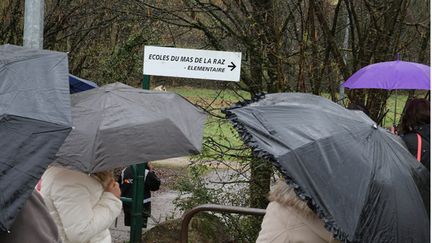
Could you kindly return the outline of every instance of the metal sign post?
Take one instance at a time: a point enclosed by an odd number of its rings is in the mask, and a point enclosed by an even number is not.
[[[132,166],[133,179],[133,189],[132,208],[131,217],[130,242],[135,243],[141,242],[142,232],[143,221],[142,214],[143,209],[144,191],[144,182],[145,168],[145,164],[138,164]]]
[[[142,88],[146,90],[149,90],[150,88],[150,76],[148,75],[144,75],[142,83]]]
[[[132,171],[134,180],[133,183],[133,191],[131,219],[130,238],[130,243],[136,243],[141,242],[142,235],[143,219],[142,215],[143,211],[144,190],[145,186],[144,184],[145,170],[146,165],[143,162],[142,164],[132,165]],[[142,83],[142,88],[148,90],[150,89],[150,76],[144,75]]]
[[[227,81],[240,81],[241,57],[241,52],[232,52],[201,50],[150,46],[145,46],[144,51],[144,55],[142,89],[150,89],[150,75],[191,78],[207,79]],[[132,165],[133,180],[133,198],[122,198],[123,203],[132,203],[132,213],[130,237],[130,243],[134,243],[141,242],[143,221],[142,214],[143,210],[144,188],[145,164]]]

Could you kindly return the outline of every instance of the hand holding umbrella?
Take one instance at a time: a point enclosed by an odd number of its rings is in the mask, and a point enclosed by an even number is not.
[[[118,198],[120,198],[121,194],[121,189],[120,191],[119,183],[117,183],[114,179],[113,177],[110,183],[109,182],[106,188],[105,189],[106,192],[109,192],[116,196]]]

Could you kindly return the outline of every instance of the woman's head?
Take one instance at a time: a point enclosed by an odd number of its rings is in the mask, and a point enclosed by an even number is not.
[[[416,126],[418,126],[431,123],[430,122],[430,103],[428,100],[424,99],[413,99],[407,103],[404,113],[401,120],[401,131],[405,133],[412,131]]]
[[[109,170],[110,171],[104,171],[91,174],[102,184],[103,188],[106,188],[111,181],[113,180],[114,176],[113,171]]]

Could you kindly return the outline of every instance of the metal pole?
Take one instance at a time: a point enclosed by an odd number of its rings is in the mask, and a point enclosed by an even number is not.
[[[142,217],[143,209],[144,191],[145,187],[144,183],[145,171],[146,166],[143,162],[142,164],[133,165],[132,169],[134,181],[133,182],[133,192],[132,205],[131,220],[130,239],[130,243],[136,243],[141,242],[142,235],[143,219]],[[142,82],[142,89],[150,89],[150,76],[144,75]]]
[[[43,44],[44,10],[44,0],[25,0],[24,23],[24,47],[32,48],[37,49],[43,49]]]
[[[150,76],[148,75],[144,75],[142,83],[142,88],[148,90],[150,89]]]
[[[133,179],[133,192],[132,205],[131,220],[130,243],[136,243],[141,242],[142,232],[143,221],[142,214],[143,210],[144,190],[145,164],[132,165]]]
[[[393,127],[396,131],[397,124],[396,120],[397,106],[397,99],[398,95],[397,94],[397,90],[395,90],[395,101],[394,112]]]

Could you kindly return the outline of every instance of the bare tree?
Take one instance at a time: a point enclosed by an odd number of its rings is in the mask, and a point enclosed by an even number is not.
[[[412,53],[422,52],[427,53],[428,47],[425,34],[429,32],[429,26],[417,23],[412,25],[423,30],[416,33],[406,24],[407,14],[413,10],[413,2],[404,0],[369,1],[367,0],[360,1],[344,0],[343,3],[350,20],[349,25],[351,36],[350,44],[351,50],[350,61],[346,64],[342,58],[342,51],[337,40],[337,35],[329,30],[329,26],[324,9],[325,2],[321,1],[311,1],[314,5],[317,17],[319,18],[322,30],[331,48],[331,52],[334,57],[340,72],[345,80],[355,71],[366,65],[377,62],[395,60],[397,53],[402,53],[402,56],[410,57]],[[379,123],[386,113],[386,102],[390,95],[390,92],[383,90],[356,90],[348,93],[351,102],[364,105],[369,109],[371,116],[370,117]],[[412,44],[413,38],[420,38],[423,44],[418,44],[413,48]],[[429,16],[424,10],[420,21],[424,20],[425,14],[428,20]],[[428,60],[418,58],[417,61],[428,63]],[[418,5],[428,5],[424,0],[422,4],[416,3]],[[338,6],[343,2],[339,1]]]
[[[221,98],[226,93],[235,94],[241,101],[263,92],[308,92],[318,95],[328,94],[333,101],[338,100],[338,85],[359,69],[371,63],[394,60],[397,52],[405,60],[429,63],[430,45],[429,1],[425,0],[232,0],[178,0],[174,1],[152,0],[103,0],[99,1],[81,0],[46,0],[44,48],[69,52],[71,73],[102,83],[120,81],[136,86],[141,78],[143,44],[149,44],[243,52],[241,82],[234,84],[223,83],[214,100],[196,100],[212,117],[210,122],[216,122],[224,132],[229,128],[226,120],[220,114],[220,108],[232,105]],[[268,162],[254,158],[249,148],[237,142],[237,138],[226,138],[222,132],[220,137],[209,136],[205,137],[204,154],[219,163],[225,163],[226,158],[244,162],[240,168],[231,168],[248,178],[234,179],[226,184],[249,184],[248,195],[242,203],[254,207],[265,207],[273,168]],[[22,44],[23,4],[21,0],[2,0],[0,4],[0,43]],[[386,113],[386,103],[391,92],[375,90],[348,91],[349,101],[365,105],[370,109],[372,119],[380,121]],[[344,44],[347,28],[349,32],[348,49]]]

